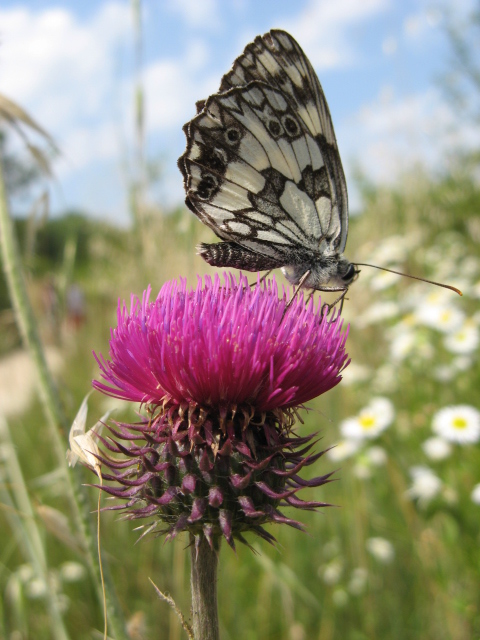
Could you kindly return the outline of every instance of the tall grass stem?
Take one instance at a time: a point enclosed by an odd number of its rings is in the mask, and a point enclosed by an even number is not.
[[[45,354],[28,294],[18,244],[9,210],[2,166],[0,162],[0,243],[2,264],[16,320],[24,345],[30,354],[38,376],[40,398],[47,422],[51,443],[64,476],[66,496],[70,505],[75,524],[96,589],[97,597],[102,607],[103,598],[96,544],[95,524],[90,515],[90,504],[86,489],[82,484],[81,472],[79,468],[70,473],[66,461],[66,444],[61,432],[68,434],[69,424],[60,402],[58,391],[46,361]],[[107,585],[107,606],[111,627],[117,640],[127,639],[124,619],[116,599],[114,588],[108,571],[104,565],[105,580]]]

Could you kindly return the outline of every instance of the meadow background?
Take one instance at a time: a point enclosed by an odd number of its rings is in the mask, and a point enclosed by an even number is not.
[[[480,221],[479,149],[480,129],[480,6],[476,3],[429,5],[415,1],[411,9],[442,34],[443,54],[429,70],[428,95],[443,96],[432,115],[423,102],[416,112],[413,99],[361,112],[371,116],[368,127],[358,129],[357,148],[352,142],[360,121],[340,118],[339,148],[345,161],[354,204],[346,255],[353,261],[365,261],[456,285],[464,296],[366,267],[350,290],[343,314],[350,327],[348,350],[353,360],[339,386],[310,404],[299,433],[320,431],[322,448],[338,445],[316,463],[313,475],[337,469],[335,482],[310,493],[336,506],[319,514],[301,513],[309,533],[275,526],[278,550],[252,539],[257,555],[245,548],[221,550],[219,582],[221,636],[225,639],[330,640],[404,639],[467,640],[480,637],[480,460],[479,441]],[[184,206],[173,182],[172,151],[183,152],[181,126],[149,133],[147,104],[153,95],[168,122],[171,98],[164,86],[165,75],[140,72],[152,46],[149,36],[159,4],[109,4],[98,30],[98,61],[112,32],[132,43],[130,95],[111,66],[110,86],[118,89],[111,101],[122,100],[126,144],[115,126],[112,137],[120,140],[117,157],[106,164],[111,141],[88,121],[71,137],[56,134],[55,119],[61,131],[69,103],[24,102],[35,123],[7,99],[21,100],[13,82],[0,87],[0,152],[8,197],[28,292],[63,411],[70,424],[98,372],[91,351],[108,353],[109,328],[115,324],[117,301],[181,275],[191,283],[210,270],[195,254],[194,244],[215,238]],[[4,276],[0,283],[0,636],[10,640],[102,637],[102,611],[81,550],[70,502],[43,405],[36,393],[36,371],[24,347]],[[149,536],[138,543],[134,525],[106,512],[102,517],[102,548],[131,639],[175,640],[186,637],[173,611],[157,598],[148,577],[171,594],[184,613],[189,611],[189,566],[186,537],[167,543]],[[31,3],[0,9],[0,32],[7,48],[9,31],[27,15],[41,19],[45,3]],[[371,0],[369,11],[390,11],[390,22],[381,23],[377,37],[383,56],[395,56],[402,43],[393,36],[393,15],[398,7]],[[113,407],[117,418],[135,418],[132,409],[93,393],[90,397],[88,426]],[[300,27],[315,11],[328,22],[326,3],[305,2],[291,18],[293,34],[310,55]],[[290,29],[288,20],[268,19],[265,2],[256,23],[252,18],[234,55],[255,35],[277,25]],[[214,19],[216,3],[177,3],[191,20]],[[193,102],[207,93],[178,96],[187,119],[193,115]],[[66,170],[60,158],[73,157],[83,147],[82,167]],[[415,76],[414,61],[405,54],[395,64]],[[353,4],[338,3],[350,25],[356,21]],[[324,83],[335,123],[340,94],[331,95]],[[214,70],[202,89],[215,90],[221,76]],[[84,314],[73,313],[71,300],[81,292]],[[321,24],[305,34],[312,43],[323,34]],[[75,482],[94,482],[92,474],[81,468]],[[234,57],[222,52],[222,72],[226,71]],[[88,489],[91,511],[96,509],[97,491]],[[333,53],[347,42],[331,36]],[[326,80],[333,85],[336,65],[331,63]],[[72,71],[59,65],[59,84]],[[320,55],[312,60],[319,71],[325,66]],[[360,74],[364,58],[348,72]],[[235,22],[229,13],[226,28],[235,31]],[[453,405],[453,418],[438,412]],[[52,139],[36,129],[35,122],[44,127]],[[9,267],[3,247],[2,265]],[[354,82],[347,91],[355,97]]]

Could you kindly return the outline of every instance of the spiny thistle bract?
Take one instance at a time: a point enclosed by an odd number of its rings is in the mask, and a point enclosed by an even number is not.
[[[109,360],[96,356],[104,382],[93,381],[94,388],[115,397],[142,403],[145,415],[135,424],[117,423],[110,427],[110,437],[102,439],[105,447],[119,457],[104,453],[101,460],[111,472],[102,476],[115,484],[102,487],[111,495],[127,501],[113,509],[125,509],[129,518],[150,518],[154,521],[147,531],[154,530],[170,538],[187,529],[198,540],[203,534],[211,544],[222,535],[232,547],[235,538],[245,543],[244,532],[251,531],[272,543],[275,538],[261,526],[267,523],[285,523],[302,530],[302,524],[281,514],[282,505],[312,510],[326,503],[302,500],[295,495],[303,487],[317,487],[329,481],[330,473],[307,481],[299,477],[300,470],[316,461],[324,452],[312,453],[315,434],[299,437],[292,431],[298,407],[335,386],[349,360],[345,351],[346,333],[338,316],[329,318],[311,301],[307,306],[300,294],[286,310],[286,292],[281,299],[274,279],[250,288],[245,276],[224,275],[223,283],[218,275],[198,282],[196,289],[188,289],[185,281],[165,283],[154,303],[149,301],[150,289],[144,292],[142,300],[132,296],[130,311],[124,302],[118,306],[118,326],[111,332]]]

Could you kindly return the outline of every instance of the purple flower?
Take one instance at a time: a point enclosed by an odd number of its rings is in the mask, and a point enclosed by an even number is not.
[[[109,451],[124,454],[124,461],[106,454],[101,459],[113,472],[103,477],[116,483],[104,490],[128,502],[116,508],[126,508],[130,518],[151,517],[171,538],[184,529],[196,536],[205,535],[209,541],[222,534],[232,546],[234,537],[244,542],[243,532],[250,530],[270,541],[275,539],[261,525],[270,522],[283,522],[302,529],[301,524],[284,516],[279,510],[282,505],[314,510],[325,503],[301,500],[296,494],[304,486],[318,486],[327,482],[330,474],[305,481],[297,473],[323,455],[310,453],[315,433],[301,438],[292,433],[296,408],[336,385],[348,360],[345,348],[347,332],[342,332],[342,320],[322,315],[321,305],[306,304],[300,294],[286,311],[286,293],[280,299],[274,279],[252,289],[244,276],[225,275],[222,283],[220,277],[200,279],[196,289],[188,289],[185,281],[166,283],[153,303],[148,289],[140,300],[133,296],[129,311],[124,303],[118,306],[118,325],[111,333],[109,360],[96,356],[104,382],[94,381],[93,386],[104,393],[143,404],[146,416],[135,424],[118,423],[110,428],[111,438],[102,440]]]
[[[301,296],[297,296],[283,318],[285,299],[279,299],[275,280],[270,281],[266,287],[250,288],[244,276],[238,283],[232,275],[222,283],[217,275],[212,282],[207,276],[204,288],[200,279],[196,290],[188,290],[185,281],[166,283],[154,302],[149,302],[150,288],[144,294],[141,301],[133,296],[129,312],[124,302],[118,309],[118,324],[110,340],[110,362],[97,358],[103,377],[109,384],[94,382],[95,388],[119,398],[150,404],[161,404],[165,401],[227,410],[244,405],[261,412],[298,406],[330,389],[341,380],[340,372],[348,360],[344,350],[347,333],[340,333],[341,321],[330,321],[313,310],[312,302],[307,309]]]

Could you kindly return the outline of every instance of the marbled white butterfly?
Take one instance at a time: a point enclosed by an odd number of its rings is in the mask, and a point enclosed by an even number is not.
[[[289,283],[323,291],[341,291],[343,297],[358,273],[356,266],[374,267],[450,289],[462,295],[455,287],[369,264],[351,263],[343,256],[348,230],[347,187],[328,106],[316,73],[297,42],[287,32],[274,29],[263,36],[258,36],[235,61],[231,70],[221,80],[219,92],[197,103],[197,115],[183,127],[188,147],[177,163],[184,178],[187,206],[224,241],[216,244],[200,244],[197,248],[203,259],[213,266],[258,271],[280,267]]]
[[[343,296],[358,273],[357,266],[374,267],[450,289],[462,295],[455,287],[369,264],[351,263],[343,256],[348,230],[347,187],[327,102],[315,71],[297,42],[286,31],[272,30],[248,45],[221,82],[219,91],[204,101],[197,102],[197,115],[183,127],[188,147],[177,163],[184,177],[187,206],[224,241],[216,244],[199,244],[199,254],[211,265],[253,271],[281,268],[288,281],[292,284],[323,291],[341,291]]]
[[[188,147],[177,163],[184,177],[187,206],[224,241],[216,244],[202,244],[197,247],[200,255],[212,266],[233,267],[248,271],[269,270],[280,267],[290,283],[324,291],[346,291],[358,272],[343,255],[348,231],[347,187],[327,102],[315,71],[297,42],[285,31],[273,30],[263,36],[258,36],[235,61],[231,70],[222,79],[218,93],[197,104],[197,115],[183,127]]]

